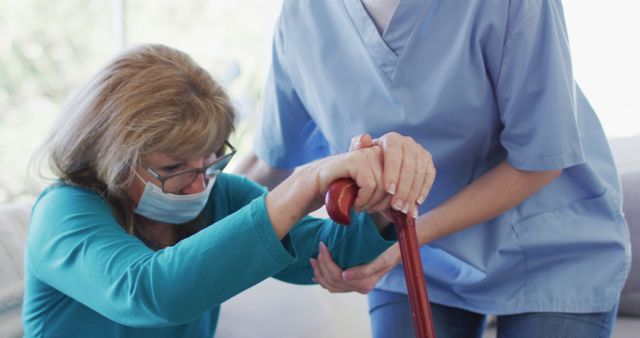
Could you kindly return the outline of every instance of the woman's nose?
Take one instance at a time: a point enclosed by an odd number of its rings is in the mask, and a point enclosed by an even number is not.
[[[199,173],[189,185],[184,188],[181,192],[183,194],[193,194],[202,192],[206,187],[205,179],[203,173]]]

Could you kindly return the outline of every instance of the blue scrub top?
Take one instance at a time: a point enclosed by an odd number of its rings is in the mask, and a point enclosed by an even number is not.
[[[430,195],[421,209],[422,213],[436,207],[504,160],[517,169],[532,171],[563,169],[561,176],[527,200],[497,218],[434,241],[421,249],[431,301],[483,313],[504,314],[538,311],[591,312],[610,310],[616,301],[630,268],[629,232],[622,215],[620,187],[610,150],[598,119],[573,78],[567,33],[560,1],[512,0],[443,1],[433,0],[401,0],[386,30],[380,35],[360,0],[319,1],[285,1],[275,32],[271,72],[264,95],[264,112],[254,146],[259,157],[277,168],[290,168],[332,153],[347,151],[351,137],[365,132],[377,137],[393,130],[413,137],[432,153],[438,174]],[[377,286],[386,290],[406,292],[402,269],[397,266]]]

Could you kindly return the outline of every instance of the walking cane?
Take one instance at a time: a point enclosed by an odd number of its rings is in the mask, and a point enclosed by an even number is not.
[[[414,327],[417,338],[435,338],[435,334],[424,274],[422,267],[417,238],[414,218],[393,209],[393,217],[401,254]],[[357,191],[357,184],[351,178],[343,178],[334,181],[330,184],[325,197],[326,208],[330,218],[339,224],[350,225],[350,210],[354,203]]]

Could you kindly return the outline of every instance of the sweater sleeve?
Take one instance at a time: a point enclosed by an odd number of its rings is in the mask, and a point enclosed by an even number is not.
[[[309,262],[310,257],[317,258],[320,240],[326,244],[333,258],[340,267],[346,268],[370,262],[395,242],[395,237],[382,236],[369,216],[365,213],[357,213],[351,212],[351,225],[345,226],[333,222],[329,219],[322,219],[311,217],[306,217],[300,221],[283,241],[288,238],[293,246],[297,260],[295,264],[290,265],[273,277],[287,282],[299,284],[312,284],[313,270]]]
[[[321,241],[327,245],[335,261],[342,267],[349,267],[369,262],[395,242],[395,232],[391,229],[381,236],[373,222],[367,214],[351,212],[351,226],[343,226],[326,219],[307,217],[301,219],[281,241],[282,245],[293,251],[296,261],[278,273],[274,277],[284,281],[299,284],[312,284],[313,271],[309,263],[309,257],[317,258],[319,241]],[[217,187],[223,191],[222,195],[229,197],[228,208],[233,211],[239,206],[247,204],[252,200],[266,193],[266,189],[247,179],[239,176],[225,174],[223,179]],[[220,205],[215,209],[224,209],[228,206]],[[218,203],[225,202],[218,199]]]
[[[264,196],[256,198],[240,209],[174,246],[153,252],[135,237],[126,233],[115,220],[109,207],[97,194],[80,188],[64,186],[47,190],[34,205],[27,245],[27,261],[37,277],[54,288],[112,320],[124,325],[136,327],[152,327],[172,325],[191,321],[232,296],[274,274],[296,261],[291,247],[283,246],[274,233],[266,211]]]

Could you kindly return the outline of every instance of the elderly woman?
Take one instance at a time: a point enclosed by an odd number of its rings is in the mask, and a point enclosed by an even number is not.
[[[326,158],[305,166],[270,192],[242,177],[221,173],[236,151],[227,141],[233,129],[234,111],[223,89],[185,54],[162,45],[145,45],[126,52],[108,65],[70,101],[43,147],[57,180],[40,195],[33,210],[27,247],[25,270],[24,328],[26,337],[210,337],[214,335],[220,306],[225,300],[270,276],[295,283],[310,283],[313,276],[309,258],[317,257],[321,243],[325,243],[341,266],[346,267],[370,261],[393,243],[381,236],[389,224],[379,213],[389,210],[389,197],[382,186],[383,156],[381,148],[374,147]],[[356,180],[358,191],[355,207],[363,213],[352,213],[352,227],[342,227],[330,221],[304,216],[322,205],[323,197],[329,183],[342,176]],[[411,181],[425,172],[405,170],[400,179]],[[411,188],[416,195],[428,190],[429,182]],[[418,148],[418,161],[429,161],[428,152]],[[407,147],[419,147],[408,141]]]

